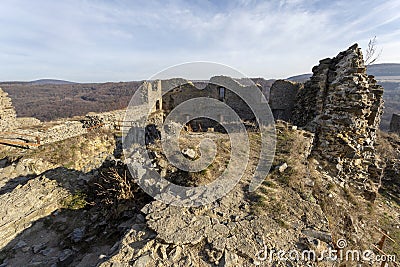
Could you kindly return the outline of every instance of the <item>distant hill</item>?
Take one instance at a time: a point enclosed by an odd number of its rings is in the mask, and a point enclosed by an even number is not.
[[[142,82],[97,83],[89,84],[81,84],[61,81],[61,84],[52,80],[43,81],[39,80],[34,82],[8,82],[0,83],[0,87],[9,94],[16,109],[18,117],[35,117],[41,120],[46,121],[53,120],[59,118],[67,118],[79,115],[84,115],[89,112],[102,112],[125,108],[136,90]]]
[[[66,80],[48,79],[38,79],[40,80],[28,81],[10,81],[0,82],[0,86],[2,84],[17,84],[34,85],[62,85],[71,84],[75,84],[75,82],[65,81]]]
[[[29,84],[38,85],[51,85],[49,84],[56,85],[73,84],[75,83],[73,82],[63,80],[49,79],[41,79],[37,80],[28,82]]]
[[[376,77],[383,76],[383,77],[390,76],[399,76],[399,80],[400,78],[400,64],[396,63],[383,63],[381,64],[374,64],[367,67],[367,73],[371,75],[378,76]]]
[[[303,82],[303,83],[309,79],[312,75],[311,73],[307,74],[302,74],[294,76],[288,78],[286,79],[294,82]]]
[[[381,129],[385,130],[389,130],[390,121],[393,113],[400,113],[400,64],[392,63],[385,63],[381,64],[375,64],[368,66],[367,71],[368,74],[374,75],[376,80],[384,87],[385,91],[384,96],[385,106],[381,124]]]

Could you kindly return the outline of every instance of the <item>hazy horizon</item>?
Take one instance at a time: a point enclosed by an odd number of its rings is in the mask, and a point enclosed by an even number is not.
[[[1,26],[0,31],[0,81],[31,81],[41,79],[56,79],[77,82],[112,82],[145,80],[162,70],[176,64],[195,61],[207,61],[221,63],[234,68],[249,77],[262,77],[268,79],[285,78],[310,72],[321,58],[332,57],[357,42],[364,51],[370,39],[377,35],[377,44],[382,53],[377,63],[400,63],[400,1],[395,0],[379,1],[324,1],[312,0],[264,1],[196,1],[188,3],[180,0],[166,2],[158,1],[78,1],[58,2],[42,0],[38,1],[20,1],[3,1],[0,13]]]

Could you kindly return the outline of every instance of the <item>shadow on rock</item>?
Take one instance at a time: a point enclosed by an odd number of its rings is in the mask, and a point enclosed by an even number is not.
[[[138,187],[124,164],[118,160],[114,159],[105,161],[101,167],[88,173],[81,172],[64,168],[58,168],[47,171],[40,175],[24,178],[18,177],[8,182],[1,190],[0,203],[3,213],[0,217],[0,231],[4,240],[0,245],[0,266],[93,266],[117,249],[116,243],[131,225],[145,222],[144,216],[140,212],[143,206],[151,201],[151,198]]]

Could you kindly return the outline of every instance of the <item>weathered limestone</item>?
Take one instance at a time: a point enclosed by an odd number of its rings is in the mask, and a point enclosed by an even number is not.
[[[0,207],[3,212],[0,221],[0,232],[2,237],[0,241],[0,248],[2,248],[11,240],[24,230],[30,227],[34,221],[47,216],[60,207],[60,199],[64,198],[67,194],[65,189],[58,187],[56,181],[48,179],[44,175],[31,180],[29,180],[24,186],[18,185],[13,191],[0,195]]]
[[[270,90],[269,104],[273,114],[275,120],[281,119],[279,120],[290,121],[291,119],[292,113],[295,103],[297,94],[304,84],[283,80],[275,81]]]
[[[237,186],[233,191],[221,199],[211,204],[197,208],[186,208],[167,205],[157,201],[147,204],[141,211],[146,214],[146,224],[134,224],[118,245],[118,250],[99,266],[105,267],[128,263],[132,266],[249,266],[262,265],[258,255],[265,245],[271,245],[270,240],[274,240],[273,249],[288,249],[295,247],[298,242],[305,239],[316,240],[321,244],[330,243],[332,238],[329,232],[328,222],[321,209],[317,204],[310,203],[295,195],[297,206],[290,210],[290,215],[285,213],[286,223],[296,225],[296,229],[289,228],[282,231],[276,221],[266,214],[256,216],[250,213],[250,203],[245,200],[243,189]],[[301,211],[307,207],[308,214],[306,220],[302,220]]]
[[[366,195],[373,200],[380,183],[381,169],[378,165],[374,145],[383,109],[383,89],[372,77],[367,75],[361,51],[358,45],[354,45],[347,50],[338,54],[335,58],[321,60],[319,65],[313,68],[313,76],[305,85],[304,89],[299,92],[298,99],[293,115],[294,124],[305,127],[316,133],[316,141],[314,147],[314,154],[326,160],[335,166],[332,170],[337,179],[355,183],[360,188],[366,188]]]
[[[390,132],[392,132],[399,133],[400,135],[400,114],[393,114],[392,117],[390,125]]]
[[[12,105],[11,99],[9,98],[7,93],[5,92],[0,88],[0,131],[6,131],[11,129],[15,127],[16,121],[15,123],[16,117],[16,112],[13,106]]]

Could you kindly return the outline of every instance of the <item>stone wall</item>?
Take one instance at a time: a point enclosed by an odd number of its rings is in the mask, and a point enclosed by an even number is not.
[[[17,117],[16,120],[16,124],[19,125],[17,126],[22,128],[29,127],[33,127],[40,126],[42,123],[39,119],[31,117]]]
[[[16,112],[13,106],[12,105],[11,99],[9,98],[7,93],[5,92],[0,88],[0,131],[6,131],[12,129],[16,126]]]
[[[82,123],[78,121],[61,121],[55,123],[57,124],[45,130],[41,130],[38,134],[39,135],[41,140],[41,144],[45,144],[50,143],[61,141],[69,138],[81,135],[87,133],[87,129],[84,128]]]
[[[296,97],[299,90],[304,86],[300,83],[283,80],[276,80],[273,84],[270,90],[269,103],[271,109],[275,120],[291,121],[292,113],[296,101]]]
[[[399,133],[400,135],[400,114],[393,114],[392,117],[390,125],[390,132],[392,132]]]
[[[124,120],[126,109],[121,109],[123,110],[117,110],[108,112],[98,113],[91,112],[86,115],[84,120],[82,120],[84,123],[86,128],[90,128],[91,126],[95,126],[99,124],[100,123],[102,123],[104,127],[111,129],[114,129],[116,125],[117,124]]]
[[[187,81],[183,84],[176,85],[176,87],[170,87],[173,86],[169,84],[167,88],[176,88],[166,93],[163,97],[163,110],[168,113],[180,104],[190,99],[201,97],[210,97],[217,98],[217,91],[213,92],[208,86],[203,89],[197,89],[193,83]]]
[[[322,60],[319,65],[313,68],[313,76],[299,93],[297,103],[292,116],[295,124],[306,128],[316,133],[316,140],[314,146],[314,154],[332,164],[331,172],[342,182],[349,182],[362,189],[366,189],[365,194],[369,198],[374,199],[376,191],[380,184],[382,170],[376,157],[374,144],[383,108],[383,89],[372,77],[367,75],[361,50],[356,43],[347,50],[338,54],[335,58]]]
[[[163,97],[163,109],[167,114],[177,106],[182,103],[190,99],[204,97],[217,99],[225,103],[235,111],[242,120],[254,120],[255,116],[250,108],[243,99],[243,98],[230,90],[228,88],[235,88],[244,95],[250,90],[263,90],[261,88],[249,80],[245,84],[246,80],[242,79],[238,81],[232,78],[224,76],[216,76],[211,78],[208,84],[204,88],[200,89],[196,88],[194,84],[188,81],[183,80],[175,84],[175,89],[167,93]],[[265,98],[261,98],[252,100],[253,108],[257,108],[263,106],[266,102]],[[214,126],[208,121],[203,122],[209,126]],[[169,88],[172,85],[168,84]],[[226,85],[225,87],[220,85]],[[262,91],[260,95],[262,95]]]
[[[319,65],[312,67],[313,74],[311,78],[304,85],[304,89],[299,91],[296,102],[293,112],[292,117],[293,122],[297,125],[302,127],[307,126],[310,128],[310,123],[319,115],[323,112],[323,102],[326,98],[327,84],[332,81],[333,71],[329,71],[330,65],[332,60],[329,58],[320,61]]]
[[[87,133],[90,128],[98,126],[100,123],[102,128],[110,129],[112,130],[116,129],[118,125],[123,126],[122,122],[125,117],[126,109],[107,112],[99,113],[88,113],[83,120],[79,121],[63,121],[55,122],[54,121],[55,125],[46,129],[41,131],[39,135],[41,137],[42,143],[50,143],[60,141]],[[135,107],[138,113],[143,111],[143,107]]]

